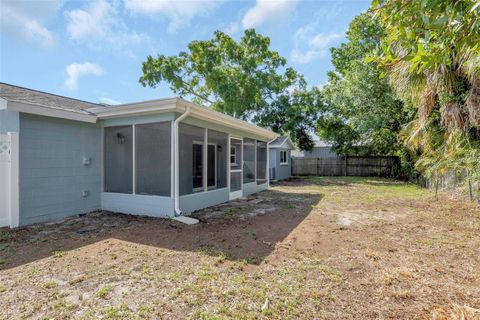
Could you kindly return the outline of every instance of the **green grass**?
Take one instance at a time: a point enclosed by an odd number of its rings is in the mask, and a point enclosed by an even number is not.
[[[104,287],[101,287],[103,288],[99,289],[96,295],[97,295],[97,297],[104,299],[106,299],[111,290],[112,289],[108,286]]]
[[[14,237],[14,233],[7,231],[0,231],[0,242],[6,242],[11,241]]]

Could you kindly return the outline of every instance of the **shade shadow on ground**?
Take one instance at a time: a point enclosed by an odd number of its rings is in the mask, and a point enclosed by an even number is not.
[[[258,264],[275,249],[276,244],[286,238],[308,215],[324,195],[316,193],[292,193],[270,190],[192,213],[202,222],[196,225],[188,226],[172,220],[107,212],[97,212],[73,217],[60,221],[21,228],[15,230],[1,229],[0,246],[0,270],[5,270],[64,252],[90,245],[111,238],[139,244],[180,251],[201,251],[210,255],[221,255],[231,260],[245,260],[250,263]]]

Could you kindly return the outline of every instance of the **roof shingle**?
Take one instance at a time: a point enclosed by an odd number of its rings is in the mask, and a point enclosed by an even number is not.
[[[0,97],[8,101],[17,102],[41,106],[54,109],[66,110],[83,114],[93,114],[87,111],[88,108],[104,107],[105,105],[88,102],[39,91],[25,88],[0,82]]]

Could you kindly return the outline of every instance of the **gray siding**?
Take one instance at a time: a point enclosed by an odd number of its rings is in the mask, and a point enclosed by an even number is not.
[[[270,179],[273,180],[279,180],[288,179],[291,175],[291,150],[287,148],[271,148],[269,151],[269,157]],[[288,164],[280,164],[280,151],[287,151],[287,160]]]
[[[190,213],[194,211],[225,202],[229,201],[229,188],[223,188],[221,189],[208,191],[206,192],[200,192],[187,195],[181,196],[179,205],[180,209],[183,213]]]
[[[19,132],[19,113],[17,112],[4,110],[0,110],[0,134],[5,134],[9,132]]]
[[[31,115],[21,113],[20,119],[20,225],[24,225],[56,219],[76,214],[94,211],[101,208],[100,192],[101,188],[101,130],[99,125],[61,119]],[[87,166],[83,165],[83,157],[91,157],[91,164]],[[88,197],[82,197],[82,191],[88,191]]]
[[[174,199],[169,197],[146,195],[138,195],[104,192],[101,194],[102,202],[102,209],[114,212],[118,212],[130,214],[154,216],[155,217],[174,217]]]
[[[276,180],[281,180],[289,178],[291,175],[291,150],[290,150],[286,148],[275,148],[275,156],[276,176]],[[288,164],[280,164],[280,151],[286,151],[287,153],[287,160]]]

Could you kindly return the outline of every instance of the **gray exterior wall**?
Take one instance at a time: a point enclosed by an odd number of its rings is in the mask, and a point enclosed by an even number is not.
[[[104,193],[102,185],[102,128],[108,126],[134,124],[174,120],[176,115],[172,113],[146,116],[106,120],[95,124],[27,114],[17,112],[20,140],[20,225],[24,225],[58,219],[76,214],[94,211],[102,208],[120,212],[158,216],[173,216],[174,197],[165,197]],[[228,187],[204,192],[200,192],[180,197],[180,209],[186,213],[228,201],[230,193]],[[265,141],[266,139],[218,124],[186,117],[184,122],[190,124],[238,136]],[[7,116],[4,112],[0,117],[0,123],[5,131],[15,131],[15,113]],[[243,194],[246,195],[266,189],[267,184],[259,185],[253,183],[245,186]],[[86,166],[82,163],[84,157],[91,158],[91,164]],[[88,196],[82,197],[82,191],[88,191]]]
[[[68,120],[20,113],[20,144],[19,148],[20,158],[20,175],[19,179],[20,201],[20,225],[24,225],[56,219],[76,214],[90,212],[101,208],[100,194],[101,190],[101,130],[100,125]],[[87,166],[83,165],[83,157],[91,158],[91,164]],[[88,197],[82,197],[83,190],[88,192]]]
[[[229,187],[216,190],[213,190],[205,192],[200,192],[182,196],[180,198],[180,210],[184,213],[190,213],[196,210],[202,209],[211,206],[219,204],[224,202],[229,201]]]
[[[291,175],[291,150],[288,148],[271,148],[269,151],[269,163],[270,173],[272,174],[273,170],[271,169],[275,168],[275,177],[271,180],[281,180],[288,179]],[[280,151],[287,151],[287,160],[288,164],[280,164]]]
[[[19,124],[20,126],[19,117],[19,113],[17,112],[4,110],[0,110],[0,134],[5,134],[9,132],[19,132]]]

